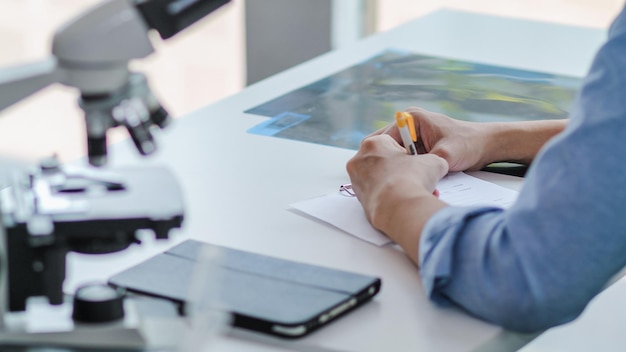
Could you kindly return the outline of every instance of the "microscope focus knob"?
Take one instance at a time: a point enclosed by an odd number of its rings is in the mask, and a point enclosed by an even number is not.
[[[117,321],[124,318],[124,311],[123,304],[124,294],[115,288],[102,284],[90,284],[78,288],[75,293],[73,304],[73,313],[72,317],[75,321],[83,323],[100,323]]]

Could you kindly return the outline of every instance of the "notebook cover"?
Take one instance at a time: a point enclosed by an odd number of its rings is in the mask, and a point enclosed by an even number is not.
[[[219,297],[228,310],[234,313],[233,325],[286,337],[296,337],[304,335],[342,314],[333,315],[332,319],[321,319],[322,315],[327,314],[336,308],[345,307],[347,302],[353,302],[343,313],[353,309],[371,298],[380,288],[380,279],[374,277],[280,259],[219,246],[220,262],[217,275],[222,279]],[[173,300],[177,302],[184,303],[189,295],[189,288],[197,260],[202,246],[215,246],[192,240],[188,240],[169,250],[112,277],[108,282],[113,285],[126,288],[132,291]],[[296,327],[300,328],[284,335],[278,327]]]

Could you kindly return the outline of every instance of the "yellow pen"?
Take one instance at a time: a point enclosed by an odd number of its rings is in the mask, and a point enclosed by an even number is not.
[[[413,119],[411,115],[405,112],[396,112],[395,117],[397,126],[398,126],[403,143],[406,149],[408,154],[417,155],[415,144],[414,144],[417,140],[417,138]]]

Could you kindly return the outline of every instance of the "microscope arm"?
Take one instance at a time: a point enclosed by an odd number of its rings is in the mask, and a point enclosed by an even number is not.
[[[105,0],[88,10],[63,26],[54,34],[51,57],[41,62],[0,70],[0,111],[53,83],[58,83],[78,89],[80,93],[79,105],[85,113],[87,140],[87,152],[90,165],[103,166],[107,159],[107,130],[119,126],[126,127],[140,154],[147,155],[156,150],[151,130],[155,126],[165,128],[172,119],[151,92],[144,75],[129,71],[129,61],[143,58],[154,52],[149,36],[150,30],[155,29],[163,39],[169,39],[230,0]]]
[[[58,68],[57,60],[54,58],[50,58],[43,61],[6,68],[0,70],[0,111],[35,93],[51,84],[60,82],[62,78],[61,72]]]
[[[82,96],[98,96],[114,94],[127,84],[130,74],[128,65],[131,60],[144,58],[154,52],[148,36],[149,29],[142,15],[130,0],[107,0],[96,5],[58,29],[53,37],[51,55],[43,61],[0,69],[0,110],[9,106],[53,83],[59,83],[78,89]]]
[[[231,0],[135,0],[137,8],[142,14],[149,26],[157,31],[160,35],[162,39],[167,39],[178,33]]]
[[[77,88],[85,96],[111,94],[124,86],[129,78],[128,65],[129,61],[146,57],[154,51],[147,34],[150,29],[155,29],[163,39],[168,39],[231,0],[109,0],[99,4],[59,29],[54,36],[52,44],[52,56],[44,61],[0,69],[0,111],[48,86],[53,83],[60,83]]]

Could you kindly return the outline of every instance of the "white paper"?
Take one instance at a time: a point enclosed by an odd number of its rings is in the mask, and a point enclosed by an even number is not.
[[[461,172],[451,173],[438,182],[437,188],[439,191],[439,198],[443,201],[454,206],[468,206],[485,205],[496,206],[506,208],[512,205],[518,196],[518,192],[480,179]]]
[[[356,197],[345,196],[338,192],[297,203],[290,205],[294,208],[305,213],[337,227],[342,230],[357,237],[374,244],[380,246],[390,243],[389,238],[372,226],[367,219],[364,211],[360,203]]]
[[[350,197],[336,192],[327,195],[295,203],[291,207],[309,215],[319,219],[361,239],[376,245],[382,246],[392,242],[388,237],[373,227],[366,218],[363,208],[356,197]],[[440,194],[439,199],[453,206],[468,206],[487,205],[505,208],[513,204],[517,198],[518,192],[477,178],[464,173],[451,173],[438,182],[437,188]]]

